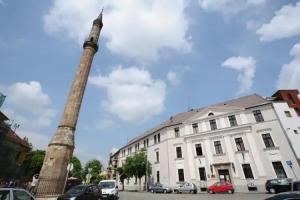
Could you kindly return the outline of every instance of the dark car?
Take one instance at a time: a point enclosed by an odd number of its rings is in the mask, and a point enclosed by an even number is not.
[[[170,187],[166,187],[159,183],[155,183],[155,184],[151,186],[150,191],[153,193],[172,193],[172,189]]]
[[[100,190],[98,186],[94,184],[82,184],[74,187],[69,190],[64,194],[58,197],[57,200],[97,200],[100,198],[101,194]]]
[[[292,190],[292,179],[283,178],[279,178],[277,179],[271,179],[266,181],[265,188],[267,191],[274,194],[275,193],[290,191]]]
[[[300,200],[300,192],[283,192],[285,193],[278,194],[271,197],[264,199],[267,200]]]
[[[295,191],[300,191],[300,181],[295,181],[293,182],[293,186],[292,190]]]

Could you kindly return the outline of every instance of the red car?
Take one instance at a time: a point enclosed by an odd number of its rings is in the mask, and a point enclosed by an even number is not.
[[[226,192],[232,194],[234,193],[234,189],[231,183],[227,182],[217,182],[215,183],[211,186],[209,186],[207,192],[213,194],[213,193]]]

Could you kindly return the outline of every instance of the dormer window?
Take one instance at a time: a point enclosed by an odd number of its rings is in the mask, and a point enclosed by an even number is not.
[[[209,116],[213,116],[215,114],[211,112],[207,115]]]

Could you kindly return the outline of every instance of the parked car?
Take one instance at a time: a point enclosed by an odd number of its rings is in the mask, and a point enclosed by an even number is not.
[[[266,200],[299,200],[300,198],[300,192],[298,191],[296,192],[286,192],[274,195],[274,196],[264,199]]]
[[[172,189],[169,187],[163,186],[163,185],[159,183],[156,183],[152,185],[150,191],[153,193],[172,193]]]
[[[292,190],[292,179],[282,178],[279,178],[275,179],[271,179],[266,181],[265,185],[265,189],[269,192],[274,194],[276,193],[290,191]]]
[[[300,191],[300,181],[294,181],[293,184],[292,190],[295,191]]]
[[[195,184],[193,183],[185,182],[182,182],[178,183],[178,185],[174,190],[175,193],[192,193],[196,194],[197,192],[197,188]]]
[[[213,194],[213,193],[217,193],[226,192],[232,194],[234,193],[234,188],[231,183],[227,182],[217,182],[213,184],[214,185],[209,186],[207,192]]]
[[[14,200],[18,199],[27,200],[35,200],[35,198],[27,191],[23,189],[13,188],[0,188],[0,199],[3,200]]]
[[[99,185],[101,189],[101,194],[100,198],[103,199],[114,199],[114,200],[119,198],[118,189],[118,188],[116,180],[103,180],[101,181],[100,181]]]
[[[58,197],[57,200],[69,200],[82,199],[87,200],[85,199],[92,200],[97,200],[100,198],[101,194],[99,187],[95,184],[82,184],[73,187],[70,189],[64,194]]]

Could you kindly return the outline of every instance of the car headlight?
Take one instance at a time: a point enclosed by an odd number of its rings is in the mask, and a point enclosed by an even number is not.
[[[112,190],[111,189],[110,194],[115,194],[116,190]]]
[[[68,200],[75,200],[76,198],[77,197],[72,197]]]

